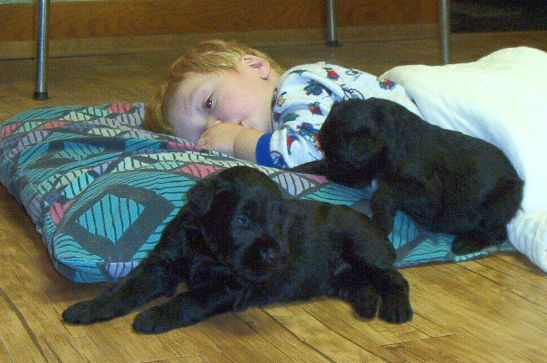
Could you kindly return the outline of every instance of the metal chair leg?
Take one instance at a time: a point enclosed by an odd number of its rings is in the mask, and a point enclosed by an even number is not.
[[[442,63],[446,64],[450,63],[450,35],[451,31],[450,18],[450,0],[439,0],[439,17],[440,35],[441,51]]]
[[[327,0],[327,46],[335,46],[339,45],[336,32],[337,25],[336,24],[336,7],[335,0]]]
[[[36,75],[35,82],[34,99],[40,100],[44,100],[48,98],[47,87],[47,72],[48,50],[48,34],[49,12],[50,0],[37,0],[36,4]]]

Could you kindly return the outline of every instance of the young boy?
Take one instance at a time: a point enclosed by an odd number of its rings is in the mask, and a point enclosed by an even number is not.
[[[364,72],[323,62],[296,66],[283,73],[282,67],[264,53],[233,41],[211,40],[201,43],[178,59],[171,67],[168,77],[147,106],[144,123],[145,128],[155,132],[172,133],[205,148],[223,152],[233,156],[267,166],[286,168],[322,158],[317,135],[333,103],[344,99],[377,97],[391,100],[400,104],[419,115],[419,111],[402,87],[388,80],[383,80]]]

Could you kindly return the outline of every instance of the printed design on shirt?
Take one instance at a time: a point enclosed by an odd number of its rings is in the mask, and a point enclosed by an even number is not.
[[[365,99],[364,95],[357,89],[353,88],[349,88],[345,86],[347,85],[342,85],[341,87],[343,91],[344,95],[344,99]]]
[[[273,111],[273,109],[277,102],[278,96],[278,90],[277,86],[274,90],[273,95],[271,101],[271,108]]]
[[[287,128],[287,137],[286,141],[287,151],[290,156],[291,154],[291,147],[294,141],[296,141],[300,136],[297,132],[289,127],[285,127]]]
[[[329,90],[324,86],[320,83],[314,80],[310,80],[309,82],[308,80],[308,85],[304,87],[304,90],[307,96],[308,96],[312,95],[317,96],[321,95],[324,90],[330,97],[331,91]]]
[[[329,79],[334,80],[338,80],[340,76],[339,75],[333,68],[329,67],[323,67],[323,68],[326,72],[326,77]]]
[[[317,115],[323,115],[323,114],[320,107],[320,102],[316,101],[317,102],[310,103],[308,104],[308,108],[312,114]]]
[[[309,139],[314,143],[315,147],[319,148],[319,130],[312,125],[312,124],[307,122],[303,122],[302,124],[297,126],[298,132],[301,135]]]
[[[396,85],[397,84],[393,81],[388,79],[380,78],[378,78],[379,86],[383,89],[389,90],[393,89]]]
[[[287,92],[283,92],[277,97],[276,104],[278,107],[282,107],[285,101],[286,101],[286,97],[285,96]]]
[[[361,76],[362,72],[350,68],[345,71],[346,75],[353,78],[353,81],[355,81]]]
[[[288,74],[297,74],[299,76],[303,73],[304,73],[307,71],[303,69],[296,69],[292,71]]]
[[[274,111],[273,114],[274,129],[276,128],[280,121],[280,118],[282,114],[281,112]]]
[[[283,169],[288,167],[287,163],[286,162],[281,153],[280,153],[276,151],[272,151],[270,154],[272,159],[273,167]]]
[[[292,112],[288,112],[283,118],[283,122],[285,123],[297,120],[300,115],[298,113]]]

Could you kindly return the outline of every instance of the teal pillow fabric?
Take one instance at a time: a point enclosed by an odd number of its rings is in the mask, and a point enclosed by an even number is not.
[[[316,176],[293,173],[279,169],[264,167],[215,152],[202,150],[182,139],[172,136],[153,133],[142,129],[144,103],[129,104],[109,104],[94,106],[69,106],[44,108],[25,111],[0,124],[0,181],[26,210],[40,233],[55,267],[62,275],[76,282],[89,283],[119,280],[138,264],[157,243],[165,226],[186,202],[186,192],[198,180],[219,170],[237,165],[248,165],[259,169],[269,175],[283,190],[287,196],[348,205],[365,213],[369,212],[368,201],[372,193],[371,189],[358,190],[342,186]],[[455,256],[449,251],[453,236],[429,232],[416,224],[405,214],[398,212],[390,238],[397,252],[397,268],[439,261],[459,261],[486,255],[499,250],[513,250],[509,244],[464,256]]]

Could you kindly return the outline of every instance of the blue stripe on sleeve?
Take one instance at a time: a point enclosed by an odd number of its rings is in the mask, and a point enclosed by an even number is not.
[[[256,148],[256,160],[257,164],[270,167],[273,166],[273,160],[270,154],[270,142],[272,137],[272,133],[266,133],[260,137],[257,143]]]

